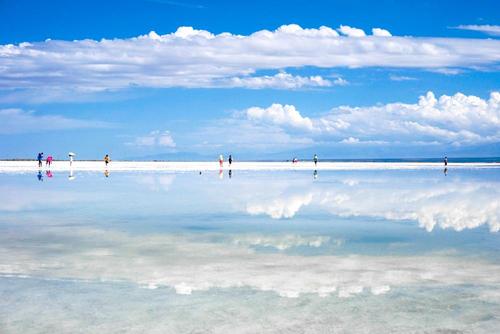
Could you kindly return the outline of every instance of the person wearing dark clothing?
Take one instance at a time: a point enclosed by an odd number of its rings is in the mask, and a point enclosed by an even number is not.
[[[444,165],[447,166],[448,164],[448,160],[446,156],[445,155],[444,161]]]
[[[232,155],[229,155],[228,162],[229,162],[229,166],[231,166],[233,159],[232,160]]]
[[[37,156],[38,164],[39,167],[42,167],[43,153],[44,152],[39,152]]]
[[[315,153],[313,160],[316,167],[318,162],[318,157]]]

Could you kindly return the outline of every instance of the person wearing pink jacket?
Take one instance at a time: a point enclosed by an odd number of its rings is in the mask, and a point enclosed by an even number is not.
[[[50,169],[51,164],[53,160],[53,158],[50,154],[46,159],[46,167],[47,165]]]

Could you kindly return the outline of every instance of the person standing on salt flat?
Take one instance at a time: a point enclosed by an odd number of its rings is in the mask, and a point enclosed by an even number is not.
[[[315,154],[313,158],[313,159],[315,166],[317,166],[318,160],[318,156]]]
[[[70,165],[71,167],[73,162],[74,157],[76,154],[72,152],[70,152],[68,153]]]
[[[221,169],[223,166],[224,159],[222,153],[219,157],[219,162]]]
[[[106,167],[107,167],[110,161],[110,158],[108,154],[106,154],[104,158],[104,160]]]
[[[38,165],[41,169],[42,166],[43,152],[39,152],[37,156],[38,164]]]
[[[448,162],[447,156],[445,156],[444,161],[444,166],[447,166]]]
[[[233,161],[231,153],[228,158],[229,167],[231,167],[232,161]]]
[[[46,160],[46,167],[47,165],[50,169],[51,165],[52,161],[53,161],[53,157],[50,155],[49,155]]]

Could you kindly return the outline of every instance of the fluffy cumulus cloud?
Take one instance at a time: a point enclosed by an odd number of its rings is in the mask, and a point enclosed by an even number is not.
[[[98,121],[93,121],[71,118],[60,115],[42,115],[35,112],[16,108],[11,108],[9,109],[0,109],[0,134],[10,134],[36,132],[47,131],[68,130],[90,128],[101,128],[112,127],[113,125],[109,123]]]
[[[374,36],[383,37],[391,37],[392,35],[388,30],[379,28],[374,28],[372,29],[372,33]]]
[[[0,45],[0,88],[9,90],[70,89],[86,92],[113,90],[136,86],[153,87],[223,87],[276,88],[323,87],[333,85],[329,80],[314,75],[305,77],[280,74],[283,69],[305,67],[316,68],[353,67],[387,67],[433,69],[468,68],[496,66],[500,60],[500,41],[493,39],[425,38],[393,35],[383,28],[373,28],[372,35],[367,35],[363,30],[345,25],[336,30],[328,27],[305,29],[295,24],[278,27],[275,31],[263,30],[247,35],[237,35],[229,33],[214,34],[208,31],[194,29],[190,27],[179,27],[176,32],[163,35],[153,32],[137,37],[126,39],[79,40],[73,41],[53,40],[4,45]],[[254,77],[258,70],[276,70],[276,75]]]
[[[254,107],[247,109],[246,117],[251,121],[265,122],[279,126],[286,126],[309,132],[309,136],[321,140],[326,140],[346,144],[404,144],[439,143],[453,145],[464,145],[500,142],[500,92],[491,92],[489,99],[483,99],[458,93],[452,96],[443,95],[437,98],[431,91],[425,95],[420,97],[417,103],[394,103],[364,107],[343,106],[332,109],[329,113],[317,118],[309,118],[302,115],[294,106],[288,105],[274,104],[267,108]]]
[[[338,30],[344,35],[350,37],[364,37],[366,36],[365,32],[361,29],[355,28],[345,25],[341,25],[339,29]]]
[[[500,26],[498,25],[460,25],[454,28],[458,29],[474,31],[485,33],[490,35],[499,36],[500,36]]]
[[[147,147],[162,147],[175,148],[176,144],[171,135],[169,131],[163,131],[155,130],[146,135],[136,137],[134,141],[127,143],[130,145],[140,146]]]
[[[294,106],[290,105],[272,104],[269,108],[264,108],[254,107],[247,109],[246,113],[247,117],[251,120],[267,122],[278,125],[288,126],[301,129],[309,130],[313,130],[313,125],[312,121],[308,117],[304,117],[298,112]]]

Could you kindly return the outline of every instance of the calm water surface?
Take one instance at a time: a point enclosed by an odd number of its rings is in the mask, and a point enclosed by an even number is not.
[[[142,173],[112,172],[107,176],[102,173],[0,174],[0,333],[383,333],[496,333],[500,324],[500,169],[448,170],[447,175],[437,170],[406,171],[254,172],[229,172],[179,173],[146,172]]]

